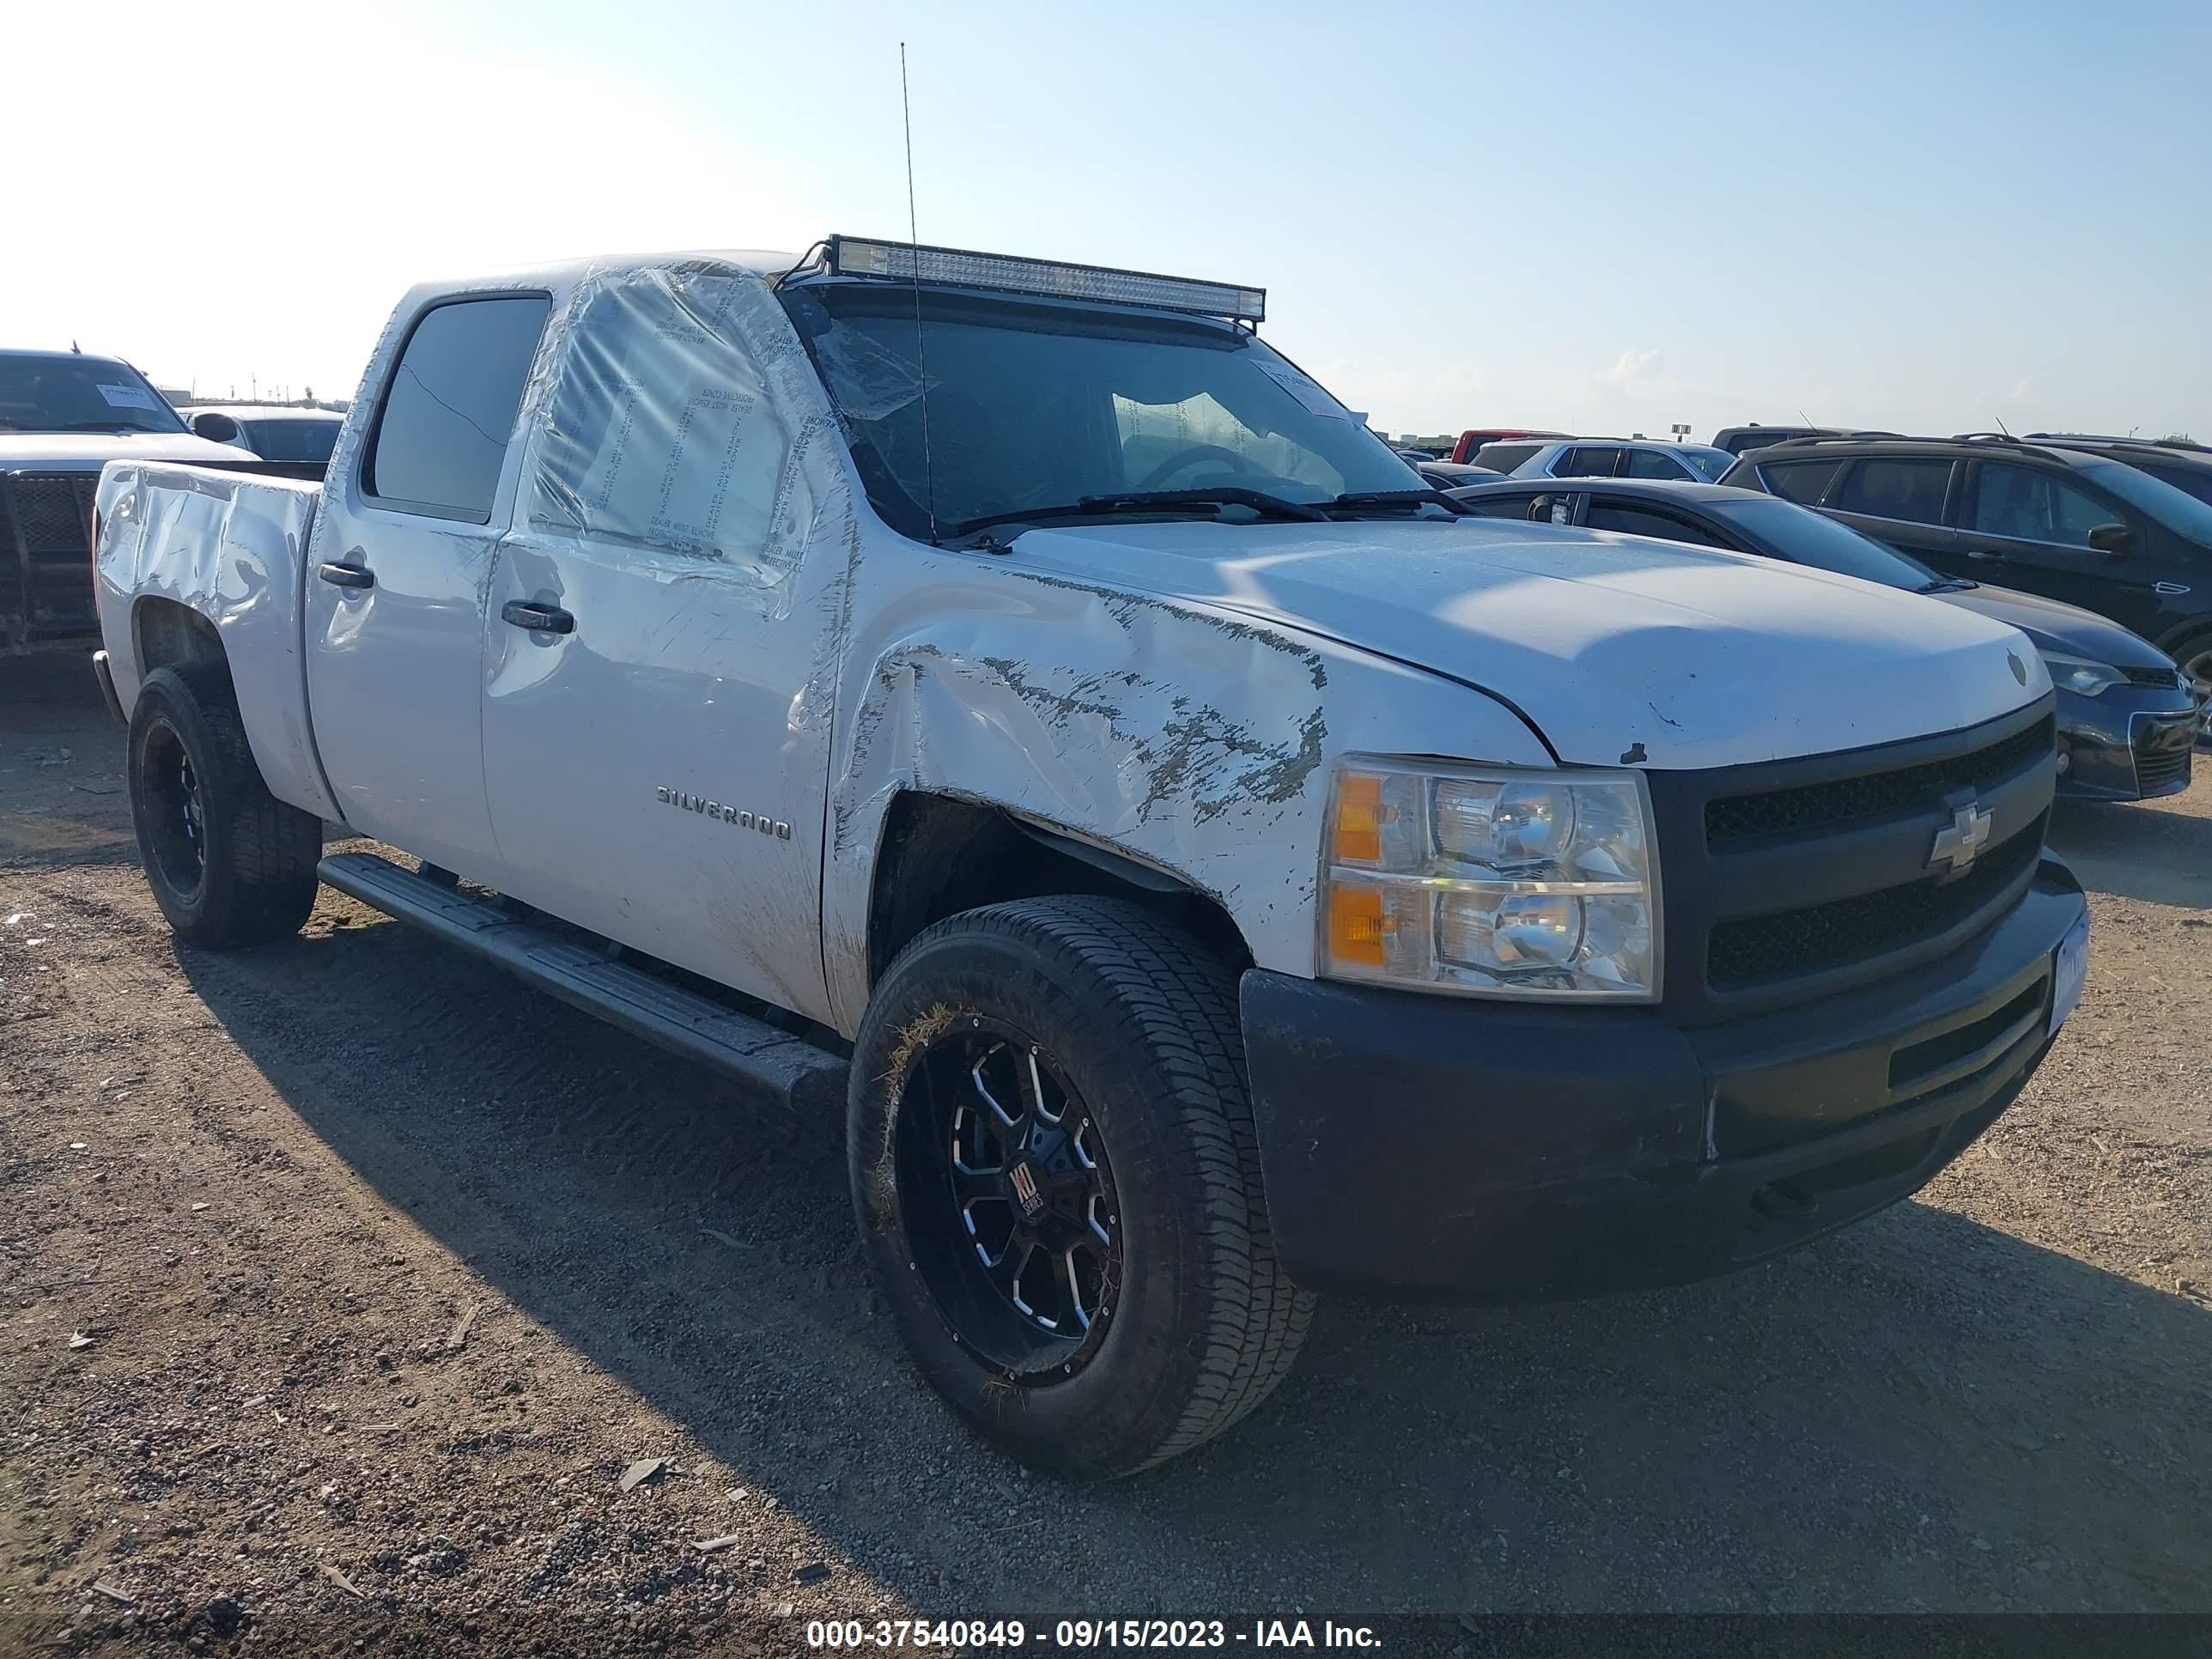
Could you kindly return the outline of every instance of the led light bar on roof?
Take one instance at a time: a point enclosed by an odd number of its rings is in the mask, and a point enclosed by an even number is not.
[[[1265,319],[1265,289],[1115,269],[837,235],[829,239],[828,269],[838,275],[878,276],[1053,296],[1146,306],[1255,323]]]

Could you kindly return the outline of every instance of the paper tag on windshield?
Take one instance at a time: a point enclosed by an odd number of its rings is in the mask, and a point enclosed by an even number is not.
[[[1257,362],[1261,372],[1296,398],[1310,413],[1326,418],[1346,421],[1353,420],[1352,413],[1307,375],[1285,363]]]
[[[158,410],[161,406],[152,392],[143,387],[96,383],[98,391],[110,407]]]

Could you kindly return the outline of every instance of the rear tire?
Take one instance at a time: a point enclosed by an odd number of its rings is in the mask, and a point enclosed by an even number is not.
[[[1201,945],[1134,906],[1106,898],[1060,897],[1000,904],[940,921],[905,947],[877,987],[856,1041],[849,1099],[849,1166],[864,1248],[908,1346],[931,1384],[984,1436],[1020,1462],[1082,1480],[1128,1474],[1180,1454],[1224,1430],[1261,1402],[1285,1376],[1307,1330],[1315,1302],[1283,1277],[1272,1249],[1247,1089],[1232,972]]]
[[[143,683],[131,718],[127,766],[133,821],[147,878],[157,903],[178,937],[192,945],[221,950],[264,943],[296,933],[311,911],[317,892],[322,827],[317,817],[276,800],[267,790],[248,746],[226,664],[198,661],[156,669]]]

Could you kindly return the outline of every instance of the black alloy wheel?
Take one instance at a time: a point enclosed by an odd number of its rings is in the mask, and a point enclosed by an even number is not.
[[[999,1020],[969,1017],[931,1041],[915,1057],[911,1084],[921,1109],[901,1115],[895,1170],[917,1270],[956,1334],[985,1364],[1026,1382],[1045,1383],[1076,1374],[1096,1352],[1110,1321],[1122,1270],[1119,1202],[1099,1126],[1056,1060],[1042,1048]]]
[[[139,788],[149,809],[146,827],[149,848],[163,879],[182,897],[198,894],[206,873],[205,811],[200,783],[191,757],[173,730],[164,726],[149,732],[140,757]]]

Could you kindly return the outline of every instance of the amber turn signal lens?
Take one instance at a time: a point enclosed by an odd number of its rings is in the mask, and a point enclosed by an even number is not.
[[[1336,861],[1376,865],[1382,861],[1382,778],[1374,774],[1347,773],[1340,780],[1334,854]]]
[[[1375,889],[1338,886],[1329,890],[1329,928],[1331,957],[1335,963],[1381,969],[1385,963],[1384,947],[1390,924],[1384,914],[1382,894]]]

